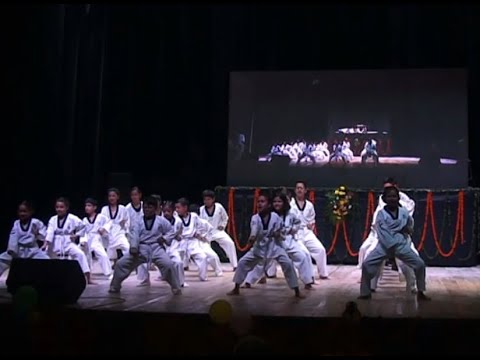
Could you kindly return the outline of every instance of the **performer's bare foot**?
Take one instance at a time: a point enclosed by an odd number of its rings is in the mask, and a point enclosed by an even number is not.
[[[250,283],[246,282],[243,286],[240,287],[250,289],[252,287]]]
[[[91,275],[88,271],[88,273],[85,273],[86,284],[87,283],[89,285],[97,285],[97,283],[93,282],[91,279]]]
[[[418,291],[417,296],[417,300],[422,301],[429,301],[432,299],[426,295],[425,294],[423,291]]]
[[[362,300],[369,300],[373,297],[370,295],[360,295],[362,296],[358,296],[357,299]]]
[[[139,287],[146,287],[151,285],[150,280],[145,280],[141,282],[136,286]]]
[[[306,284],[305,286],[305,290],[313,290],[313,285],[311,282],[310,284]]]
[[[227,293],[227,295],[240,295],[240,284],[235,284],[235,286],[233,290]]]
[[[294,289],[295,293],[295,298],[301,299],[305,299],[305,295],[303,295],[300,291],[298,287]]]
[[[181,289],[172,289],[172,293],[175,295],[181,295],[182,293]]]
[[[267,279],[266,277],[262,277],[258,282],[258,284],[265,284],[267,283]]]

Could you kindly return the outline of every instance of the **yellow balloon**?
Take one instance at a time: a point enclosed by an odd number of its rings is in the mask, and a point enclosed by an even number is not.
[[[232,317],[233,311],[231,304],[225,300],[221,299],[214,302],[211,306],[209,310],[209,315],[213,322],[217,324],[225,324],[229,323]]]

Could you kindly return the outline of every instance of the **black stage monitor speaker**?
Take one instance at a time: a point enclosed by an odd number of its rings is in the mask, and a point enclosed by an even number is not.
[[[82,270],[79,264],[76,260],[53,260],[23,259],[15,258],[12,262],[8,277],[6,282],[8,293],[14,295],[19,288],[23,286],[31,286],[37,291],[38,297],[39,304],[49,304],[64,305],[76,303],[78,299],[86,288],[86,280]]]

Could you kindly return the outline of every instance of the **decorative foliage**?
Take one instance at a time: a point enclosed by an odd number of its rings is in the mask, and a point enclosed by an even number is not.
[[[327,194],[327,210],[332,223],[335,224],[344,222],[350,213],[352,209],[352,203],[353,193],[347,189],[347,187],[342,185],[333,191],[328,193]]]

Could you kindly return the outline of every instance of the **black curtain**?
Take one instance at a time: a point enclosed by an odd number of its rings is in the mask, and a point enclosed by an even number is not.
[[[469,71],[469,130],[472,135],[480,131],[480,126],[475,120],[479,114],[479,7],[475,5],[333,5],[329,6],[293,4],[278,5],[182,4],[158,5],[30,5],[5,7],[2,13],[3,72],[4,102],[1,111],[4,127],[4,148],[2,153],[4,198],[1,236],[5,240],[15,215],[16,204],[25,197],[37,202],[38,216],[46,220],[53,210],[53,199],[60,194],[70,197],[75,211],[81,213],[83,197],[91,195],[103,200],[108,174],[114,172],[132,173],[134,184],[172,199],[184,195],[197,202],[204,188],[225,184],[226,174],[228,118],[228,80],[230,71],[251,70],[308,70],[362,68],[466,67]],[[471,138],[469,145],[473,179],[478,177],[478,146]]]

